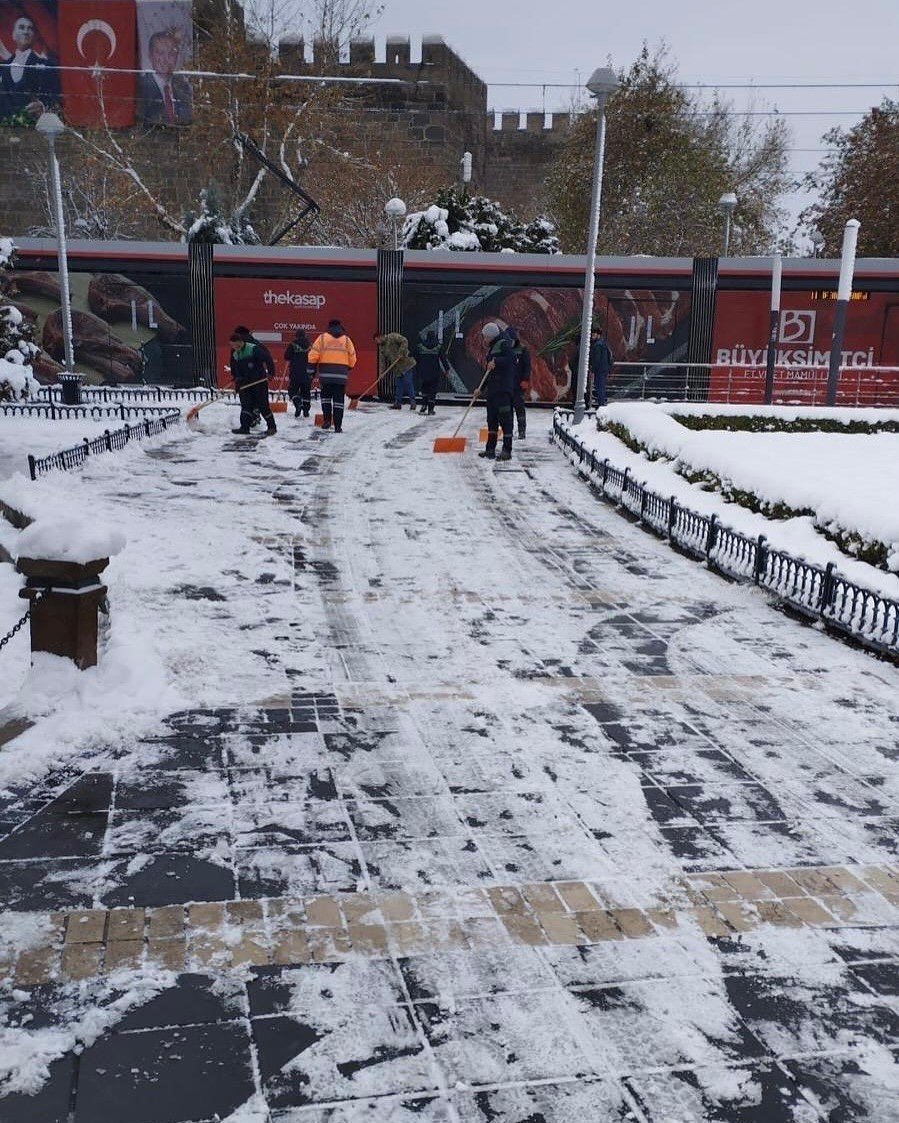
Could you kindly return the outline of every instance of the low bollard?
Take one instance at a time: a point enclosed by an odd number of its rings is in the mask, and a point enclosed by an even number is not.
[[[98,609],[108,590],[99,577],[109,562],[109,557],[83,562],[63,561],[19,556],[16,569],[28,579],[18,596],[31,602],[30,622],[31,652],[44,652],[71,659],[82,670],[95,666],[98,660]]]

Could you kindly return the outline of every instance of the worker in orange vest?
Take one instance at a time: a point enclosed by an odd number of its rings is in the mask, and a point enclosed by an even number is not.
[[[346,385],[350,371],[355,366],[357,359],[355,347],[339,320],[333,318],[329,323],[326,331],[317,337],[309,352],[309,363],[316,368],[319,377],[323,422],[322,429],[329,430],[333,424],[334,432],[338,433],[342,431]]]

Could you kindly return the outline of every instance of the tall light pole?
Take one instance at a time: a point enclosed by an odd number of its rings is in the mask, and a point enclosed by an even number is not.
[[[394,241],[394,250],[399,250],[398,222],[405,217],[407,210],[405,203],[402,199],[395,197],[387,202],[385,206],[385,212],[392,222]]]
[[[595,153],[588,230],[587,250],[577,379],[575,393],[573,422],[578,425],[583,419],[585,412],[585,401],[593,312],[596,248],[600,214],[605,141],[605,112],[607,99],[618,89],[619,81],[613,70],[607,67],[595,70],[585,86],[596,100],[597,120]]]
[[[59,165],[55,147],[56,139],[64,133],[65,126],[57,114],[45,111],[37,120],[35,128],[37,132],[44,136],[48,143],[53,201],[56,222],[58,251],[58,265],[61,293],[61,311],[64,347],[64,365],[67,374],[74,374],[74,359],[73,336],[65,227]]]
[[[731,229],[733,214],[736,208],[738,201],[736,194],[732,192],[727,192],[722,195],[719,200],[718,205],[724,214],[725,220],[723,250],[722,256],[727,257],[729,254],[731,234]]]
[[[825,245],[825,239],[819,230],[813,229],[810,233],[809,237],[813,248],[813,252],[812,256],[815,258],[819,257]]]
[[[472,175],[472,153],[466,150],[460,160],[460,171],[461,181],[464,187],[471,183]]]
[[[860,222],[853,218],[845,223],[833,332],[832,336],[826,396],[826,405],[835,407],[840,372],[848,306],[851,296],[855,265],[857,241]]]

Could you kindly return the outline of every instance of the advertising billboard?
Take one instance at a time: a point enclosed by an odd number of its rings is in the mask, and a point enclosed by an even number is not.
[[[0,125],[30,127],[45,109],[59,108],[60,82],[56,0],[0,0]]]
[[[274,358],[278,377],[272,389],[287,389],[287,374],[284,352],[298,330],[304,330],[311,342],[325,329],[329,320],[339,319],[356,347],[357,363],[348,380],[348,394],[359,394],[377,378],[376,353],[373,337],[376,327],[376,283],[363,281],[333,281],[219,277],[214,282],[216,334],[216,376],[220,387],[231,382],[226,367],[230,362],[229,336],[237,325],[249,328],[257,340],[266,346]]]

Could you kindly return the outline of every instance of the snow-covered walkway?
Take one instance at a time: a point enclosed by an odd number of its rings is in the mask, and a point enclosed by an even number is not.
[[[598,502],[547,440],[550,416],[537,414],[510,468],[430,451],[454,414],[431,420],[363,406],[337,437],[287,418],[275,440],[244,444],[226,433],[224,411],[206,433],[131,451],[127,479],[108,466],[35,492],[49,507],[92,487],[92,510],[125,526],[130,545],[112,567],[113,634],[127,622],[156,647],[152,675],[175,677],[182,713],[150,728],[111,720],[108,738],[89,726],[54,754],[52,717],[0,749],[0,776],[28,774],[27,756],[56,771],[14,782],[0,813],[0,896],[10,906],[0,1038],[0,1119],[144,1123],[369,1121],[735,1123],[883,1121],[899,1116],[899,876],[895,843],[899,811],[899,672],[774,612],[758,590],[727,585]]]

